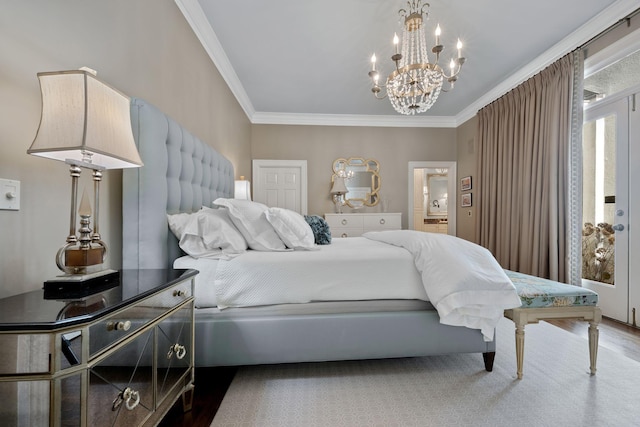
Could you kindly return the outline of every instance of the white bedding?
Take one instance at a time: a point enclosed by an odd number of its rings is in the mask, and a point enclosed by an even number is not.
[[[249,251],[231,260],[219,260],[215,276],[215,288],[217,303],[220,308],[320,301],[367,300],[384,299],[415,299],[428,300],[420,276],[414,267],[412,255],[401,248],[359,237],[346,239],[334,239],[330,245],[320,245],[313,251],[267,252]]]
[[[416,267],[421,274],[423,284],[430,301],[437,309],[441,323],[456,326],[464,326],[474,329],[480,329],[486,341],[492,341],[495,328],[505,309],[519,307],[521,303],[514,286],[496,260],[487,249],[462,239],[447,235],[407,230],[364,233],[364,237],[405,248],[413,255]]]
[[[201,272],[196,278],[196,306],[200,308],[215,307],[224,308],[306,303],[320,301],[347,301],[408,299],[430,301],[437,310],[442,324],[480,329],[487,341],[491,341],[497,321],[502,317],[504,309],[518,307],[521,303],[514,286],[489,251],[470,242],[448,235],[403,230],[366,233],[363,237],[334,239],[330,245],[318,246],[316,251],[265,252],[251,250],[230,260],[195,259],[188,257],[179,258],[174,264],[174,268],[194,268]]]
[[[195,305],[198,308],[217,307],[217,302],[214,285],[215,275],[219,259],[198,258],[194,258],[190,256],[183,256],[174,261],[173,267],[177,269],[195,269],[200,272],[195,278],[195,289],[194,293]]]

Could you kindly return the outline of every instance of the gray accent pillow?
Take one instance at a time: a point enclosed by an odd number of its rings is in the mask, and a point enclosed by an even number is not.
[[[326,221],[322,217],[315,215],[305,215],[304,217],[307,222],[313,231],[315,243],[319,245],[325,245],[331,243],[331,235],[330,228]]]

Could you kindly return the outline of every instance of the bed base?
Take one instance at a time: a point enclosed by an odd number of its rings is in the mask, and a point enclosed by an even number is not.
[[[195,366],[204,367],[347,360],[429,356],[456,353],[482,353],[486,371],[492,371],[495,354],[495,342],[485,342],[480,332],[469,328],[441,325],[436,310],[355,313],[345,314],[252,316],[253,317],[217,319],[215,314],[196,312],[195,340],[196,344]]]

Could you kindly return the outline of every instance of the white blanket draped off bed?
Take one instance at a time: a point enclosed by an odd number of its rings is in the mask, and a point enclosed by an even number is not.
[[[518,307],[522,305],[514,286],[504,271],[489,251],[483,247],[453,236],[442,234],[403,230],[364,233],[364,237],[404,248],[413,255],[416,268],[420,272],[423,284],[430,301],[437,310],[442,324],[480,329],[486,341],[492,341],[495,328],[505,309]]]

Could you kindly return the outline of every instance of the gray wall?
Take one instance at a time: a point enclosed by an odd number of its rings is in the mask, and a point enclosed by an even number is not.
[[[254,159],[307,160],[308,176],[308,213],[321,215],[335,211],[329,193],[331,186],[332,164],[336,158],[360,157],[377,159],[380,164],[380,174],[382,182],[380,195],[389,201],[388,212],[402,212],[402,220],[403,228],[407,228],[408,208],[408,161],[449,161],[456,160],[456,130],[447,128],[399,128],[267,125],[254,125],[252,129],[251,150]],[[377,207],[361,209],[360,212],[377,212],[381,208]],[[349,212],[348,206],[344,211]]]
[[[68,234],[70,180],[67,166],[63,163],[26,155],[38,127],[41,106],[37,72],[63,70],[86,66],[98,70],[98,77],[129,95],[147,100],[171,116],[198,137],[209,143],[233,162],[237,175],[251,175],[250,146],[251,124],[175,4],[173,0],[40,0],[18,1],[0,0],[0,59],[0,178],[21,180],[21,207],[19,211],[0,211],[0,297],[40,288],[44,280],[60,273],[55,266],[54,256]],[[110,250],[106,264],[113,268],[121,267],[121,171],[108,171],[103,182],[100,219],[101,233]],[[90,174],[85,172],[80,187],[91,191]]]
[[[477,117],[475,116],[457,128],[457,167],[458,181],[457,185],[458,195],[458,200],[456,201],[457,215],[456,230],[457,236],[470,241],[474,241],[475,227],[475,217],[476,203],[479,193],[476,172],[477,168],[476,163],[476,146],[475,135],[477,124]],[[463,193],[472,193],[472,207],[460,208],[460,199],[462,192],[460,188],[460,179],[467,176],[472,176],[472,189]]]

